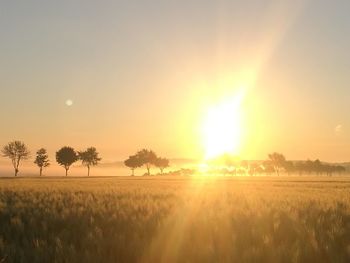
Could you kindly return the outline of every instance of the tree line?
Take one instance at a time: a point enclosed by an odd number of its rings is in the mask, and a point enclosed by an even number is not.
[[[101,160],[97,151],[95,147],[90,147],[85,150],[81,151],[75,151],[73,147],[65,146],[56,152],[56,162],[65,169],[65,175],[68,176],[68,172],[72,164],[78,161],[81,161],[83,166],[87,166],[87,175],[90,176],[90,168],[97,165]],[[3,157],[6,157],[10,159],[14,170],[14,175],[17,176],[19,172],[19,167],[22,161],[30,158],[30,151],[24,143],[20,141],[12,141],[3,147],[1,151]],[[43,169],[47,167],[51,164],[47,154],[47,150],[45,148],[41,148],[36,152],[36,156],[34,162],[38,166],[39,170],[39,175],[42,176]]]
[[[343,173],[347,170],[344,166],[338,165],[333,165],[326,163],[322,162],[318,159],[314,161],[310,160],[302,161],[291,161],[286,159],[284,155],[280,153],[275,152],[268,155],[266,161],[237,161],[234,157],[227,155],[221,156],[219,159],[219,164],[223,164],[226,168],[221,171],[221,173],[227,173],[237,175],[243,174],[254,175],[258,175],[262,174],[269,175],[274,174],[278,176],[283,172],[287,174],[297,174],[301,175],[306,174],[313,175],[311,174],[320,175],[327,175],[331,176],[335,173]]]
[[[306,174],[312,174],[321,175],[323,174],[331,176],[335,173],[342,173],[346,171],[346,167],[339,165],[332,165],[327,163],[321,162],[318,158],[314,161],[310,160],[292,162],[294,161],[287,161],[283,154],[277,153],[273,153],[268,155],[269,159],[275,170],[279,175],[279,170],[284,169],[286,173],[290,174],[291,173],[298,173],[299,175]]]
[[[225,155],[218,158],[219,164],[223,164],[225,168],[209,172],[216,173],[227,173],[236,175],[243,174],[257,175],[258,174],[270,174],[275,173],[278,177],[282,171],[288,174],[297,173],[300,175],[305,174],[313,174],[320,175],[325,174],[330,176],[336,173],[342,173],[346,171],[345,167],[338,165],[333,165],[322,162],[318,159],[314,161],[309,160],[305,161],[288,161],[283,154],[275,152],[268,155],[268,159],[262,162],[255,162],[243,161],[239,162],[231,156]],[[68,176],[68,172],[71,166],[77,161],[81,161],[82,165],[87,167],[87,174],[89,177],[91,167],[97,165],[101,160],[95,147],[90,147],[82,151],[75,151],[73,147],[65,146],[56,152],[56,162],[65,169],[65,175]],[[164,169],[170,166],[168,158],[159,157],[154,151],[146,149],[142,149],[124,161],[124,165],[130,168],[134,177],[134,170],[143,166],[147,169],[145,175],[151,175],[151,166],[159,168],[160,174],[164,175]],[[12,141],[3,147],[1,151],[3,157],[8,157],[11,161],[14,171],[14,175],[17,176],[19,172],[19,167],[22,161],[30,158],[30,152],[26,145],[20,141]],[[42,177],[43,169],[51,165],[46,148],[41,148],[36,152],[36,156],[34,162],[39,168],[39,175]],[[197,172],[193,169],[193,173]]]
[[[56,162],[65,169],[65,175],[68,176],[68,172],[71,166],[77,161],[81,161],[82,165],[87,167],[87,175],[90,176],[90,170],[92,166],[97,166],[102,159],[101,159],[95,147],[90,147],[82,151],[77,151],[73,148],[68,146],[64,146],[56,152]],[[129,167],[132,172],[132,177],[134,174],[134,170],[143,166],[145,166],[147,170],[146,175],[151,175],[151,167],[154,166],[160,169],[162,175],[165,168],[169,167],[169,159],[158,157],[155,152],[151,150],[143,149],[134,154],[124,161],[125,166]],[[3,147],[1,151],[3,157],[6,157],[10,159],[14,170],[14,175],[17,176],[19,172],[19,168],[22,161],[30,158],[31,154],[27,146],[22,141],[12,141]],[[42,176],[44,168],[49,167],[51,163],[46,149],[41,147],[36,153],[34,163],[39,167],[39,175]]]

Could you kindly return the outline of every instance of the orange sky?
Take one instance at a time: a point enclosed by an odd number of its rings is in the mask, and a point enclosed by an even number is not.
[[[0,145],[15,139],[24,141],[33,152],[40,147],[46,147],[53,159],[55,151],[62,146],[69,145],[79,149],[95,145],[106,162],[123,159],[141,148],[152,148],[160,155],[170,157],[204,158],[206,149],[202,137],[202,127],[209,109],[218,105],[243,88],[246,94],[240,109],[241,131],[239,154],[242,159],[263,159],[272,151],[282,152],[290,159],[320,158],[326,161],[350,161],[350,120],[347,114],[350,103],[349,54],[350,35],[346,1],[336,6],[327,1],[283,1],[283,3],[254,1],[235,3],[228,1],[179,1],[175,3],[119,3],[84,1],[38,4],[1,3],[1,10],[7,11],[0,17],[0,31],[4,40],[0,48],[1,59],[0,64],[1,94],[0,109],[3,124],[0,131]]]

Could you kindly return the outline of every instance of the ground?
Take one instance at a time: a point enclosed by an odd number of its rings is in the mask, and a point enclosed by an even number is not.
[[[350,262],[350,177],[285,177],[175,177],[171,178],[153,177],[145,177],[39,178],[0,178],[0,262]]]

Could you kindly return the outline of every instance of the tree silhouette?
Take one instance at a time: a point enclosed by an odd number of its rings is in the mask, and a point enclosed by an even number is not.
[[[274,152],[274,153],[268,155],[268,157],[270,161],[274,168],[274,169],[278,176],[280,175],[280,170],[285,164],[286,160],[284,156],[285,155],[283,155],[279,153]]]
[[[150,176],[150,170],[151,166],[155,164],[155,161],[157,158],[156,154],[151,150],[143,149],[136,154],[142,163],[142,164],[146,166],[148,176],[149,174]]]
[[[155,159],[154,164],[154,165],[160,169],[161,173],[162,174],[163,174],[163,170],[168,167],[169,167],[169,160],[165,158],[161,158],[159,157]]]
[[[48,167],[50,164],[48,158],[47,152],[46,149],[42,148],[37,151],[37,153],[36,158],[34,162],[39,167],[40,171],[40,176],[42,176],[42,171],[44,167]]]
[[[319,159],[318,159],[314,161],[312,166],[312,170],[318,175],[320,175],[322,173],[323,167],[324,166]]]
[[[346,168],[342,166],[338,165],[337,164],[334,168],[336,172],[338,172],[340,174],[345,172],[346,170]]]
[[[130,155],[128,159],[124,161],[124,164],[132,170],[132,176],[134,176],[134,170],[137,168],[141,167],[143,164],[142,160],[140,159],[138,155],[132,155],[131,157]]]
[[[314,168],[314,164],[313,161],[309,160],[307,160],[304,164],[304,169],[307,173],[311,174],[311,172],[312,172]]]
[[[246,175],[248,174],[250,167],[250,165],[248,161],[246,160],[242,160],[240,164],[241,172],[242,174],[242,172]]]
[[[283,165],[288,175],[289,175],[294,172],[296,168],[295,167],[294,163],[291,161],[285,161],[284,165]]]
[[[66,176],[68,175],[68,171],[71,165],[78,160],[78,157],[75,151],[72,147],[64,146],[66,147],[62,147],[59,151],[56,152],[56,160],[58,164],[64,167],[66,172]]]
[[[266,175],[270,176],[271,174],[275,172],[274,167],[271,162],[272,161],[267,160],[265,161],[264,161],[262,165],[263,167],[263,169]]]
[[[24,160],[29,158],[30,153],[26,146],[23,142],[19,141],[13,141],[4,146],[1,152],[3,157],[7,157],[10,158],[14,169],[14,173],[16,177],[17,176],[19,171],[19,167],[21,160]]]
[[[83,151],[78,152],[78,157],[82,162],[82,164],[88,168],[88,177],[90,174],[90,167],[92,166],[96,166],[100,160],[102,159],[98,157],[98,153],[94,147],[91,147]]]

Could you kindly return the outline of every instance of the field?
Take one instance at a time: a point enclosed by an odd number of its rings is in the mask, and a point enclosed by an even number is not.
[[[124,177],[96,178],[0,178],[0,262],[350,262],[350,180],[346,177],[288,177],[246,177],[232,178],[226,177],[214,178],[210,177],[166,178],[153,177],[130,178]]]

